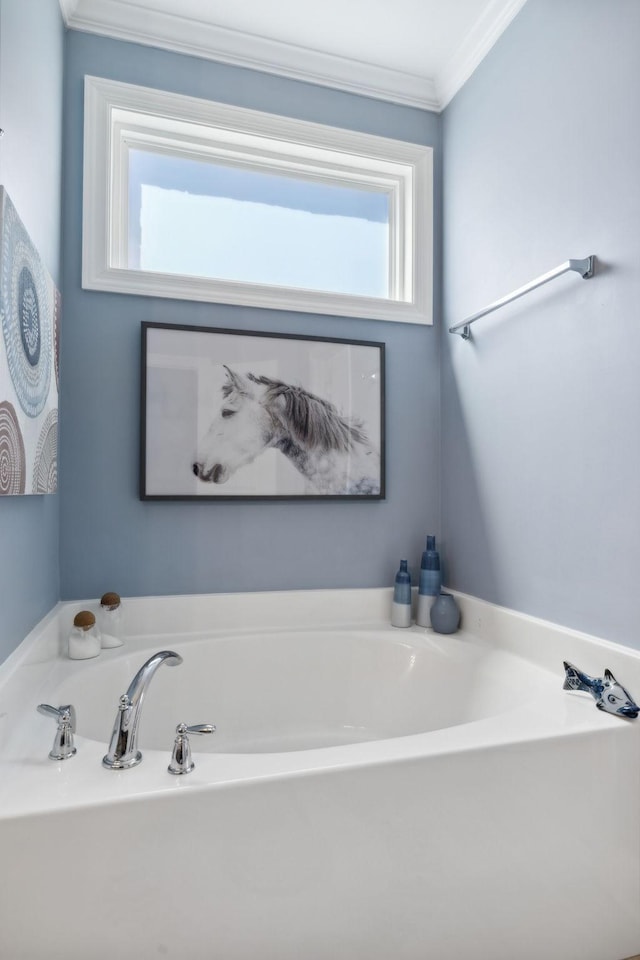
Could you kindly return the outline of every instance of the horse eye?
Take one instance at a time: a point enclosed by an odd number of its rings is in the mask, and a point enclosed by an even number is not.
[[[223,409],[221,412],[221,416],[224,418],[228,418],[234,415],[237,411],[229,409]]]
[[[614,703],[616,702],[618,698],[611,694],[609,694],[608,697],[609,702]]]

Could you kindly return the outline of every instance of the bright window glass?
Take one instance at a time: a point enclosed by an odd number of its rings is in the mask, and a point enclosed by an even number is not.
[[[376,297],[389,297],[389,239],[390,195],[385,191],[322,182],[307,178],[259,171],[244,165],[225,165],[136,149],[129,149],[129,231],[128,264],[131,269]]]

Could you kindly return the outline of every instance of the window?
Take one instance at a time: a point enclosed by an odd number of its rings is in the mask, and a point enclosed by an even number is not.
[[[85,117],[83,279],[84,288],[431,324],[432,274],[432,149],[96,78],[85,78]]]

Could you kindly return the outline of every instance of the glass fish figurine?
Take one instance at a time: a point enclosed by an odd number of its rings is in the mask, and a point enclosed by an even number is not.
[[[563,690],[584,691],[590,693],[596,701],[597,708],[604,711],[627,718],[633,719],[637,718],[640,708],[622,685],[618,683],[610,670],[606,669],[603,678],[594,678],[587,675],[571,664],[564,660],[565,675]]]

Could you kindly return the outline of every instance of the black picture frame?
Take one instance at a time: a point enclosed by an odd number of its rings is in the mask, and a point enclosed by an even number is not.
[[[251,500],[383,500],[385,496],[385,344],[380,342],[162,323],[142,322],[141,365],[140,500],[246,501]]]

